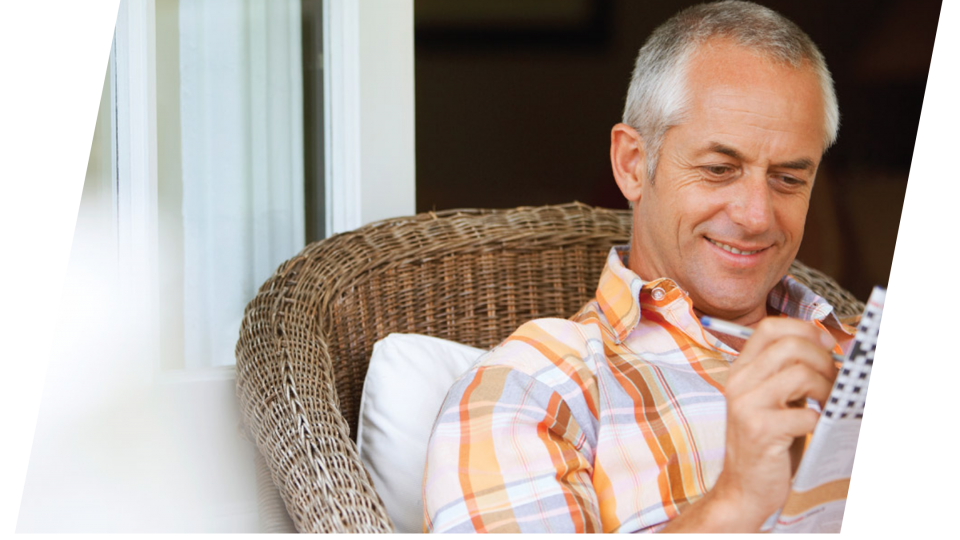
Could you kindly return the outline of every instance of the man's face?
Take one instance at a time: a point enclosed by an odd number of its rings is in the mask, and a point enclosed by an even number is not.
[[[644,179],[635,205],[633,243],[630,265],[645,280],[669,276],[690,294],[698,311],[750,324],[765,315],[766,296],[788,269],[799,248],[814,179],[824,147],[823,99],[813,69],[775,65],[731,43],[714,40],[696,52],[689,65],[687,86],[691,100],[686,120],[666,133],[654,182]]]

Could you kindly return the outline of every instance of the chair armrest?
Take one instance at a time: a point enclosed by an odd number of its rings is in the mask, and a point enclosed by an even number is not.
[[[302,532],[391,532],[393,527],[364,467],[341,412],[330,367],[331,361],[311,309],[312,295],[293,295],[304,260],[295,258],[286,263],[265,283],[246,309],[237,348],[237,390],[245,427],[263,456],[297,529]]]

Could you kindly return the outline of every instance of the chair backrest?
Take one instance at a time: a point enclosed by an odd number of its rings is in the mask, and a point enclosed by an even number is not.
[[[242,354],[251,355],[261,341],[253,335],[258,327],[276,327],[276,320],[261,326],[257,319],[282,316],[287,329],[283,339],[303,341],[301,349],[327,353],[341,413],[355,438],[361,392],[373,344],[391,332],[422,333],[484,348],[494,346],[527,320],[542,317],[569,317],[594,295],[599,275],[611,246],[628,243],[631,217],[628,210],[610,210],[577,204],[498,210],[463,210],[420,214],[414,217],[385,221],[315,243],[282,266],[260,291],[272,306],[257,306],[256,299],[248,309],[237,351],[239,368]],[[796,262],[791,272],[831,301],[842,315],[859,314],[863,305],[829,278]],[[274,294],[279,287],[288,289],[282,298]],[[275,309],[279,303],[287,304],[279,316]]]

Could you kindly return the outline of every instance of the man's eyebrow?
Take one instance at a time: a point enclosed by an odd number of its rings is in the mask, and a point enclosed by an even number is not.
[[[743,155],[735,149],[719,143],[713,142],[709,144],[708,150],[709,152],[722,154],[730,157],[737,160],[742,161],[745,159]]]
[[[777,164],[773,164],[773,168],[796,170],[806,170],[815,168],[812,160],[808,158],[801,158],[794,160]]]
[[[781,163],[772,164],[772,167],[776,168],[794,170],[806,170],[815,168],[814,161],[808,158],[800,158]],[[707,151],[726,155],[734,159],[741,161],[745,159],[743,155],[735,149],[722,144],[713,142],[709,146]]]

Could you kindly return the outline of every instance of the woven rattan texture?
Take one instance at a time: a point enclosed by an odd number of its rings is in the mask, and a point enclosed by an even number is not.
[[[279,268],[246,309],[237,350],[238,390],[246,426],[264,457],[293,521],[301,532],[371,532],[391,530],[390,522],[358,456],[354,439],[361,391],[373,343],[392,332],[422,333],[485,348],[496,344],[527,320],[540,317],[569,317],[592,297],[610,246],[629,242],[630,213],[577,204],[498,210],[457,210],[384,221],[314,243]],[[864,306],[829,278],[796,262],[791,272],[830,300],[842,315],[859,314]]]

